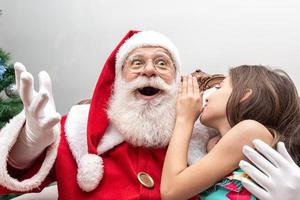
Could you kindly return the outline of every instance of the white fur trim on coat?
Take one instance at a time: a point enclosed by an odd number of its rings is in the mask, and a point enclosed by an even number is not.
[[[57,155],[57,151],[60,139],[60,128],[55,129],[55,135],[57,136],[55,142],[48,147],[46,152],[46,156],[38,172],[31,178],[20,181],[14,178],[9,175],[7,169],[7,165],[8,153],[15,143],[21,130],[24,125],[25,121],[25,115],[23,110],[22,112],[10,120],[10,121],[0,132],[0,185],[1,185],[11,190],[23,192],[29,191],[40,186],[43,181],[49,173],[55,161]]]
[[[78,167],[77,176],[77,181],[80,188],[84,191],[88,192],[93,190],[97,187],[103,176],[103,161],[99,155],[111,149],[124,141],[123,137],[113,126],[109,126],[105,134],[101,140],[97,148],[98,155],[88,153],[87,140],[87,127],[88,115],[90,106],[89,104],[77,105],[72,107],[69,113],[65,125],[65,129],[66,137],[71,151],[76,161]]]
[[[207,146],[208,140],[217,134],[216,130],[211,128],[209,128],[201,124],[199,119],[195,122],[194,126],[193,131],[190,142],[188,152],[188,164],[191,165],[195,163],[207,154]]]

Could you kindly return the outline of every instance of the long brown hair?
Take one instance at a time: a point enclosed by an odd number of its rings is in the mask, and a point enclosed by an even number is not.
[[[229,123],[232,127],[243,120],[250,119],[255,120],[264,125],[275,137],[274,142],[282,141],[284,142],[289,152],[292,156],[295,162],[300,166],[300,105],[297,90],[290,77],[282,70],[274,70],[264,66],[256,65],[244,65],[230,69],[229,73],[233,90],[231,95],[228,101],[226,110]],[[250,97],[243,101],[241,101],[242,98],[246,93],[249,88],[253,91]]]

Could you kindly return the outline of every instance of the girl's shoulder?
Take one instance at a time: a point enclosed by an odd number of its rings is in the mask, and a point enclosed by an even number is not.
[[[272,142],[274,138],[271,132],[262,124],[254,120],[243,120],[234,126],[228,133],[233,134],[236,138],[236,139],[252,141],[254,139],[260,139],[269,144],[272,144]]]

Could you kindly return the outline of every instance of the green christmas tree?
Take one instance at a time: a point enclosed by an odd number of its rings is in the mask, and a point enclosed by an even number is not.
[[[20,98],[16,93],[15,82],[15,75],[14,71],[13,64],[9,63],[10,61],[10,54],[6,52],[2,49],[0,47],[0,102],[0,129],[13,117],[20,112],[23,108],[22,102]]]
[[[9,63],[10,61],[10,54],[6,52],[2,49],[0,47],[0,129],[13,117],[20,112],[23,108],[22,102],[18,95],[16,94],[15,81],[15,76],[14,71],[13,64]],[[8,195],[0,195],[0,200],[6,200],[14,198],[14,197],[19,196],[14,194],[10,194]]]

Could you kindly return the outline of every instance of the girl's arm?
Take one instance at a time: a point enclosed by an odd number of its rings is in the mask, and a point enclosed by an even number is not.
[[[252,145],[252,140],[256,138],[260,139],[270,144],[272,141],[272,136],[264,126],[252,120],[247,120],[240,123],[235,126],[224,136],[220,140],[212,150],[203,158],[195,164],[188,167],[187,164],[187,157],[188,147],[194,122],[198,115],[188,114],[188,110],[193,110],[193,103],[196,104],[198,100],[189,100],[185,99],[186,104],[182,107],[186,109],[177,109],[177,115],[176,122],[172,138],[169,145],[164,164],[162,177],[161,190],[162,198],[170,200],[175,199],[187,199],[205,190],[236,169],[240,160],[244,158],[242,154],[242,147],[245,145]],[[190,79],[185,78],[179,92],[179,96],[186,91],[189,85],[191,85]],[[178,98],[179,104],[184,104],[184,101],[180,102]],[[178,113],[179,112],[186,112],[184,113]]]
[[[242,146],[247,145],[252,146],[252,140],[258,138],[270,144],[272,143],[272,136],[267,129],[256,121],[247,120],[242,122],[241,122],[234,127],[224,136],[220,140],[208,154],[196,163],[194,165],[188,166],[186,161],[187,157],[188,141],[186,136],[186,132],[180,132],[189,128],[182,128],[184,127],[188,127],[183,124],[178,123],[174,131],[165,160],[162,177],[161,190],[162,198],[170,200],[173,199],[187,199],[205,190],[216,183],[224,177],[236,169],[240,160],[244,159],[242,152]]]

